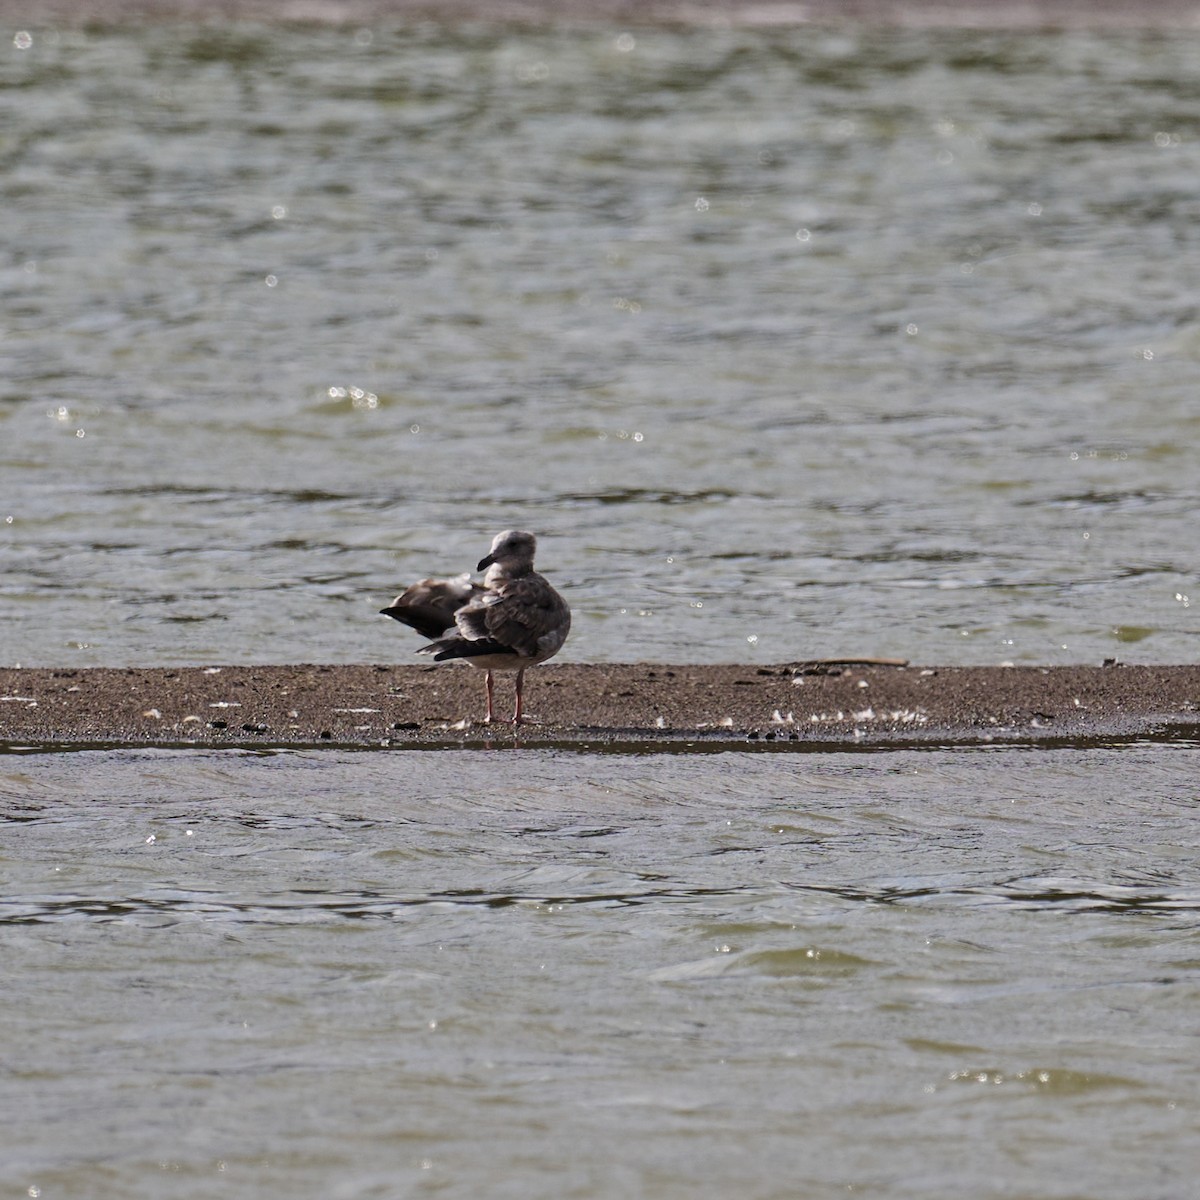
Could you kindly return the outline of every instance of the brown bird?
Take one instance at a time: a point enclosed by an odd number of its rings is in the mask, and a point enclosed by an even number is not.
[[[475,568],[486,572],[482,584],[472,581],[468,573],[450,580],[424,579],[405,591],[380,612],[413,628],[432,641],[416,652],[432,654],[435,661],[461,658],[486,671],[487,723],[493,722],[493,671],[516,671],[516,696],[512,723],[522,725],[522,688],[525,669],[551,658],[565,644],[571,621],[569,606],[547,580],[533,570],[537,538],[530,532],[509,530],[495,536],[490,551]]]

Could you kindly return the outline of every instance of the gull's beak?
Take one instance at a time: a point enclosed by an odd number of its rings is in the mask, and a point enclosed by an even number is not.
[[[495,563],[494,555],[490,554],[480,560],[475,570],[482,572]]]

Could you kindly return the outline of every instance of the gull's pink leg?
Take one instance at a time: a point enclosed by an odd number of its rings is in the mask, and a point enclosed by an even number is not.
[[[485,681],[485,685],[487,701],[487,709],[485,719],[485,723],[493,723],[493,674],[490,669],[486,671]]]
[[[518,670],[516,681],[516,695],[515,708],[513,718],[513,723],[514,727],[522,724],[522,688],[524,668]]]

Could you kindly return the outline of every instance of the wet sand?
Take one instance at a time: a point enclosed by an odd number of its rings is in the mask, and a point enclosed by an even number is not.
[[[988,743],[1059,744],[1142,738],[1200,738],[1200,666],[934,667],[814,663],[767,666],[709,665],[547,665],[530,671],[525,685],[528,710],[539,721],[515,731],[506,723],[483,725],[483,676],[468,666],[295,665],[156,668],[0,669],[0,747],[213,745],[273,747],[482,745],[517,740],[523,745],[589,744],[621,749],[640,745],[818,747]],[[497,713],[510,713],[512,677],[497,681]]]
[[[0,20],[15,29],[37,29],[52,25],[101,26],[133,21],[284,22],[358,26],[378,23],[483,21],[531,26],[735,26],[860,25],[923,28],[1025,29],[1200,29],[1200,6],[1193,0],[969,0],[643,0],[40,0],[36,6],[25,0],[0,0]]]

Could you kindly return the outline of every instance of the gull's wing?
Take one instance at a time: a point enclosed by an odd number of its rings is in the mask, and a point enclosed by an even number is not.
[[[570,627],[570,613],[566,602],[542,576],[532,572],[515,580],[504,580],[455,614],[457,627],[466,638],[473,641],[488,640],[522,657],[547,658],[557,651],[565,640]]]

